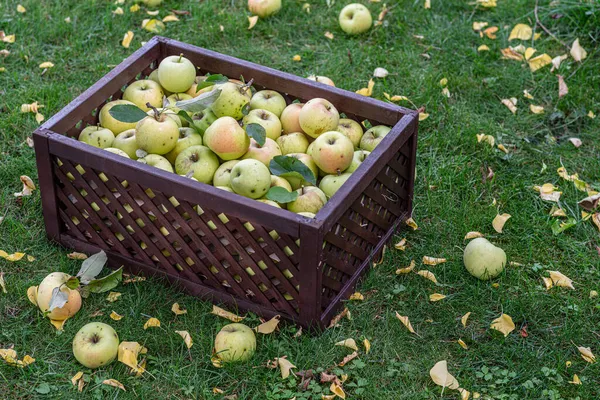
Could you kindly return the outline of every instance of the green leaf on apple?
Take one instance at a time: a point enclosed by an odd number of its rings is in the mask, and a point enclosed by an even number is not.
[[[107,261],[107,254],[103,251],[99,251],[101,252],[95,254],[84,260],[80,269],[76,276],[78,277],[83,284],[86,284],[93,280],[100,273],[104,267]]]
[[[246,116],[249,114],[250,110],[250,105],[248,102],[247,105],[246,103],[242,109],[242,113],[245,117]]]
[[[66,286],[70,289],[76,289],[80,284],[80,280],[76,277],[70,277],[65,283]]]
[[[314,174],[306,165],[296,158],[288,156],[275,156],[270,162],[270,170],[273,175],[284,177],[297,177],[305,180],[314,185],[316,185],[316,178]]]
[[[91,293],[103,293],[113,289],[122,281],[122,277],[123,267],[119,268],[110,274],[102,278],[92,280],[88,285],[83,288],[82,293],[82,297],[87,297]]]
[[[274,201],[278,203],[288,203],[293,201],[297,199],[298,193],[295,191],[289,192],[286,188],[275,186],[270,188],[266,195],[267,199]]]
[[[193,119],[190,116],[187,111],[180,110],[177,114],[179,117],[185,120],[189,123],[190,127],[196,130],[197,131],[196,127],[195,127]]]
[[[248,136],[255,140],[260,147],[264,146],[264,145],[266,141],[266,132],[264,128],[259,124],[255,123],[251,123],[247,125],[246,125],[245,129]]]
[[[192,99],[181,101],[176,102],[175,106],[181,110],[188,111],[194,113],[202,111],[212,105],[215,100],[219,97],[221,93],[221,89],[216,89],[211,91],[204,93]]]
[[[229,80],[227,77],[221,74],[212,74],[214,75],[210,75],[204,80],[197,84],[197,86],[196,90],[199,91],[204,88],[215,85],[216,84],[220,84],[228,82]]]
[[[109,114],[118,121],[128,123],[132,123],[137,122],[148,116],[148,114],[137,106],[130,104],[120,104],[114,106],[109,110]]]

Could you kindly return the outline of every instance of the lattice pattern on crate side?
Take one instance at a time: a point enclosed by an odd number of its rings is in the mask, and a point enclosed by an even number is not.
[[[298,315],[299,267],[299,257],[298,239],[249,222],[183,201],[179,201],[169,194],[162,193],[70,161],[55,158],[54,163],[60,216],[65,226],[66,234],[129,258],[190,281],[224,291],[238,298],[249,298],[256,302],[292,316]]]
[[[325,236],[326,242],[323,255],[325,263],[322,282],[323,290],[322,309],[325,310],[346,283],[369,256],[381,239],[393,225],[395,221],[407,211],[408,202],[409,166],[409,158],[412,138],[382,170],[371,183],[342,216],[333,227]]]

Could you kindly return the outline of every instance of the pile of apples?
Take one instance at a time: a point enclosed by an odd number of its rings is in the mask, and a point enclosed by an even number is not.
[[[312,218],[359,166],[390,130],[388,126],[373,126],[365,132],[359,122],[341,117],[335,106],[324,98],[314,98],[304,103],[294,102],[289,105],[281,94],[272,90],[254,90],[251,81],[247,83],[218,74],[197,77],[197,69],[190,60],[182,56],[167,56],[146,79],[138,80],[126,87],[121,100],[108,101],[99,112],[99,125],[85,127],[79,135],[79,140],[88,144],[219,188]]]

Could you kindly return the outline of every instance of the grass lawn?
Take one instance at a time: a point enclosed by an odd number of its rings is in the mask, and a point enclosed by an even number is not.
[[[211,305],[180,293],[155,280],[119,286],[120,300],[109,304],[105,295],[92,295],[60,333],[27,301],[26,290],[54,270],[75,274],[82,262],[67,259],[68,250],[50,243],[45,238],[39,191],[20,200],[12,195],[22,189],[18,176],[27,175],[37,182],[34,153],[25,140],[37,126],[33,114],[20,113],[20,105],[38,100],[47,119],[154,35],[140,28],[146,9],[130,13],[131,0],[125,0],[123,15],[114,15],[115,1],[21,0],[27,12],[18,14],[16,1],[1,0],[1,29],[16,36],[16,43],[1,45],[11,53],[0,61],[1,112],[0,127],[0,249],[35,256],[36,261],[0,262],[9,293],[0,295],[0,348],[14,347],[20,358],[28,354],[37,360],[23,370],[0,362],[0,398],[69,398],[222,399],[319,399],[331,391],[315,377],[303,390],[298,376],[283,380],[278,370],[266,368],[267,361],[285,355],[299,370],[349,375],[343,386],[349,399],[458,399],[460,393],[434,385],[428,372],[439,360],[447,360],[449,370],[466,389],[488,399],[600,399],[600,366],[586,362],[576,348],[584,345],[600,356],[600,297],[590,298],[590,290],[600,290],[600,240],[598,227],[582,218],[577,202],[588,195],[557,175],[560,166],[600,191],[600,118],[592,119],[587,112],[600,113],[600,4],[594,1],[540,1],[539,19],[556,37],[570,45],[577,37],[589,56],[579,64],[570,57],[552,74],[549,66],[532,73],[525,62],[501,59],[501,49],[522,43],[507,38],[516,23],[535,24],[533,0],[498,0],[495,9],[477,8],[465,0],[431,1],[432,9],[424,9],[422,1],[389,0],[384,24],[359,37],[347,37],[338,26],[337,15],[346,2],[314,0],[308,14],[303,8],[304,1],[285,0],[282,12],[248,30],[246,3],[241,0],[165,1],[159,10],[162,18],[173,8],[192,12],[167,25],[166,36],[303,76],[314,74],[330,76],[338,87],[354,91],[366,86],[376,66],[388,69],[389,77],[376,80],[373,97],[384,100],[384,93],[406,96],[418,107],[425,106],[429,117],[420,123],[414,217],[420,229],[397,234],[409,242],[406,251],[388,249],[384,261],[368,274],[359,288],[366,300],[347,303],[353,317],[319,335],[301,334],[290,324],[281,324],[279,332],[258,337],[258,351],[251,361],[218,369],[210,361],[214,336],[227,321],[210,314]],[[117,362],[96,371],[85,370],[72,358],[71,341],[79,328],[92,320],[110,323],[124,340],[141,342],[149,349],[147,371],[140,379],[129,375],[126,366]],[[506,251],[510,261],[518,262],[492,282],[479,281],[467,274],[462,263],[465,233],[478,230]],[[549,216],[553,203],[541,199],[533,186],[551,182],[563,192],[558,204],[577,224],[556,236],[550,227],[559,218]],[[373,348],[345,366],[332,368],[352,351],[333,344],[346,338],[369,339]],[[541,39],[521,42],[553,57],[569,52],[563,45],[542,31]],[[541,277],[556,269],[574,280],[575,291],[558,286],[546,291]],[[394,271],[412,261],[436,274],[438,286],[416,274],[396,275]],[[517,328],[506,337],[488,327],[503,312],[511,316]],[[482,38],[471,27],[476,20],[499,27],[496,39]],[[477,133],[491,135],[508,149],[507,153],[476,140]],[[511,214],[502,234],[493,230],[492,221],[498,212]],[[89,381],[80,395],[70,378],[83,369]],[[195,342],[189,353],[175,330],[189,330]],[[445,257],[449,262],[432,267],[421,265],[422,256]],[[408,316],[418,335],[412,334],[395,318],[395,312]],[[119,43],[128,29],[136,33],[130,49],[123,48]],[[559,99],[557,73],[564,77],[570,93]],[[377,17],[384,3],[359,0]],[[142,329],[149,315],[161,319],[161,328]],[[122,382],[127,392],[100,383],[109,377]],[[513,97],[518,99],[515,116],[500,101]],[[176,318],[170,308],[176,301],[189,312]],[[56,65],[44,74],[38,64],[51,60]],[[447,78],[450,97],[443,96],[440,79]],[[532,114],[528,104],[544,106],[544,114]],[[433,292],[448,296],[439,302],[428,301]],[[258,326],[258,317],[249,313],[245,323]],[[125,317],[117,322],[108,318],[112,310]],[[465,328],[459,320],[466,312],[472,313]],[[580,138],[584,144],[577,149],[569,139]],[[583,385],[569,384],[576,373]],[[522,96],[525,88],[534,96],[533,101]],[[487,167],[494,171],[492,179],[485,178]],[[460,338],[467,344],[466,351],[456,342]],[[296,53],[303,58],[299,63],[291,60]],[[328,31],[335,35],[332,41],[323,35]],[[476,51],[484,43],[491,51]],[[213,388],[220,388],[225,394],[213,394]]]

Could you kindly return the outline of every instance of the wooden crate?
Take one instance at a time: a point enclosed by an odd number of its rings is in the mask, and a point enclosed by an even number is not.
[[[46,231],[50,239],[67,247],[90,253],[105,250],[112,267],[123,265],[132,273],[161,276],[195,296],[252,311],[267,318],[278,315],[306,326],[321,327],[326,326],[395,231],[411,215],[417,140],[418,115],[413,111],[211,51],[162,37],[155,37],[35,131],[34,140]],[[373,125],[384,124],[394,128],[313,219],[308,218],[136,162],[77,141],[78,134],[86,125],[97,124],[99,111],[106,102],[120,98],[126,85],[149,74],[164,57],[181,53],[199,67],[199,74],[220,73],[235,78],[253,79],[256,89],[269,88],[283,93],[288,102],[320,97],[330,100],[340,112],[358,121],[369,120]]]

